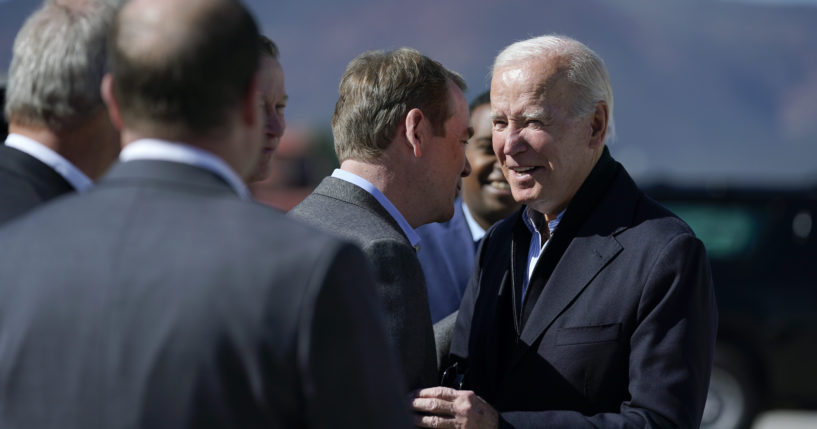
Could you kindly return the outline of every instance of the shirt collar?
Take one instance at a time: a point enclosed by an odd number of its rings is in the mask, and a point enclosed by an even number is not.
[[[371,183],[365,179],[353,173],[339,169],[335,169],[332,174],[332,177],[349,182],[363,189],[373,196],[386,210],[394,219],[398,224],[408,239],[411,245],[417,249],[420,241],[420,237],[416,232],[408,223],[404,217],[382,192]]]
[[[540,213],[528,206],[523,212],[522,218],[524,223],[531,233],[538,233],[544,221],[544,216]],[[555,219],[547,222],[548,231],[551,236],[559,224],[566,210],[561,211]]]
[[[472,237],[474,241],[480,240],[486,234],[486,230],[481,227],[476,221],[471,214],[470,210],[463,200],[461,203],[462,209]]]
[[[93,181],[68,160],[50,148],[32,139],[19,134],[9,134],[6,139],[5,145],[21,151],[33,157],[52,168],[61,176],[79,193],[85,192],[93,186]]]
[[[208,170],[222,178],[238,194],[241,199],[248,201],[252,199],[249,190],[243,181],[238,175],[224,160],[210,152],[183,143],[166,141],[155,139],[139,139],[125,146],[121,152],[119,158],[123,162],[135,160],[158,160],[176,162],[190,165]]]

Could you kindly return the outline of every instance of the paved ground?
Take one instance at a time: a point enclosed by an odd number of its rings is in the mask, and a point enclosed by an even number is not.
[[[782,410],[776,410],[761,414],[754,424],[752,429],[813,429],[817,428],[817,412],[794,411]]]

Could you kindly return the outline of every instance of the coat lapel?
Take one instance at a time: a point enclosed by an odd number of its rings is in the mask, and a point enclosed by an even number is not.
[[[501,373],[500,369],[499,352],[504,345],[502,341],[504,331],[501,323],[490,323],[481,331],[476,329],[475,332],[488,332],[484,345],[486,350],[491,352],[477,351],[473,351],[484,356],[484,368],[476,368],[483,371],[484,374],[491,374],[495,375]],[[503,294],[510,294],[511,286],[510,284],[511,280],[510,267],[503,272],[498,293],[489,300],[490,307],[484,310],[484,314],[491,315],[484,320],[498,321],[509,320],[502,313],[503,309],[502,304],[509,302]],[[489,376],[487,377],[480,377],[485,385],[479,387],[479,391],[488,392],[486,400],[496,400],[494,396],[497,391],[497,378]]]
[[[238,196],[234,189],[220,176],[206,169],[187,164],[161,160],[135,160],[124,162],[117,162],[100,182],[109,185],[120,185],[126,183],[137,183],[145,185],[164,187],[171,186],[193,187],[214,194],[230,194]]]
[[[575,237],[550,277],[547,285],[539,296],[529,319],[522,330],[521,339],[525,344],[532,344],[553,322],[588,285],[604,267],[620,253],[622,247],[614,237],[610,236],[598,237]]]
[[[635,185],[620,165],[614,162],[606,149],[601,161],[582,188],[565,214],[565,219],[559,227],[566,229],[554,233],[554,239],[559,234],[567,233],[570,238],[566,243],[556,245],[567,245],[533,305],[530,315],[522,327],[518,345],[515,349],[511,361],[511,366],[515,365],[520,359],[554,322],[587,287],[593,280],[624,249],[614,236],[631,225],[637,202]]]
[[[30,155],[17,149],[0,144],[0,169],[5,170],[17,175],[25,178],[35,186],[40,197],[45,201],[75,190],[73,186],[58,173],[54,169]]]
[[[356,205],[365,209],[373,212],[388,222],[392,228],[397,231],[408,240],[400,226],[391,214],[370,193],[354,184],[341,179],[329,176],[323,179],[314,191],[314,193]]]

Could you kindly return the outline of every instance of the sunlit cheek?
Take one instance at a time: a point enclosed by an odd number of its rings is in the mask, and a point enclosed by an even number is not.
[[[505,166],[506,160],[505,155],[501,151],[497,151],[497,147],[494,147],[494,152],[496,156],[496,159],[503,170],[504,171],[506,167]]]
[[[504,166],[504,163],[501,167],[501,170],[507,182],[508,181],[510,183],[512,181],[510,176],[511,172],[508,168]]]

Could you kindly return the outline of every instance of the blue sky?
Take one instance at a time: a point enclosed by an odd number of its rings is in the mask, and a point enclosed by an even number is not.
[[[618,140],[611,145],[611,150],[640,180],[706,183],[747,183],[763,185],[817,185],[817,48],[817,8],[789,1],[726,0],[657,1],[651,0],[578,0],[569,2],[554,0],[418,0],[411,2],[391,0],[311,0],[273,2],[266,0],[247,1],[264,33],[279,43],[290,100],[286,116],[291,127],[327,129],[337,95],[337,84],[347,62],[365,50],[412,46],[463,75],[469,84],[469,100],[487,87],[490,64],[499,50],[516,40],[547,33],[566,34],[585,42],[606,60],[615,91]],[[8,65],[14,34],[38,1],[26,0],[0,0],[0,71]],[[817,5],[817,0],[795,2]]]

